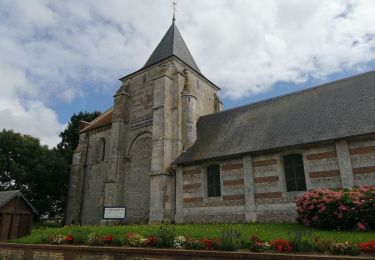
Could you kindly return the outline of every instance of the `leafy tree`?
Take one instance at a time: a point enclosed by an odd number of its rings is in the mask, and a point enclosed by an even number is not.
[[[65,186],[64,172],[65,162],[58,154],[56,150],[49,150],[47,146],[41,146],[39,139],[27,135],[23,135],[5,129],[0,132],[0,190],[11,190],[20,189],[23,194],[27,197],[38,211],[40,216],[48,215],[53,216],[61,212],[60,209],[64,202],[65,193],[61,193],[61,187]]]
[[[20,189],[23,194],[29,199],[38,212],[40,217],[48,216],[50,217],[63,214],[69,181],[70,168],[73,153],[77,146],[79,141],[79,127],[80,121],[91,121],[101,113],[96,111],[92,113],[81,112],[72,116],[70,121],[64,131],[60,133],[61,141],[56,148],[50,149],[46,146],[41,145],[39,139],[28,135],[24,135],[8,130],[3,129],[0,133],[0,190],[11,190]]]
[[[63,155],[69,168],[72,162],[72,158],[74,151],[77,147],[79,142],[79,126],[81,121],[91,122],[93,120],[101,114],[101,113],[97,111],[91,112],[81,112],[77,114],[73,114],[70,121],[64,131],[60,133],[61,141],[57,146],[57,148]]]

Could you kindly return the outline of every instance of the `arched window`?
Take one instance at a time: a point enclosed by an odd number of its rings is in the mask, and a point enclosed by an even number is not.
[[[101,138],[101,142],[102,144],[101,149],[102,147],[101,152],[101,161],[104,161],[105,157],[106,143],[105,138]]]
[[[291,154],[283,157],[284,168],[286,187],[287,191],[306,191],[306,185],[304,169],[303,163],[303,159],[301,154]]]
[[[96,149],[96,161],[104,161],[105,157],[105,154],[106,142],[104,137],[100,138],[97,144]]]
[[[218,165],[212,165],[207,167],[207,196],[210,197],[217,197],[221,196],[221,192],[220,173],[220,166]]]

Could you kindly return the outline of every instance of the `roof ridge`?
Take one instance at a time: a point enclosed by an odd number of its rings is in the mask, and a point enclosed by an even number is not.
[[[366,72],[339,79],[321,84],[319,85],[308,87],[304,89],[288,93],[278,96],[269,98],[251,103],[246,104],[236,107],[210,114],[209,114],[199,117],[202,118],[213,116],[219,114],[233,111],[242,109],[248,107],[256,106],[268,103],[284,98],[297,95],[302,94],[306,92],[311,92],[317,89],[323,88],[325,86],[330,85],[334,85],[341,82],[348,81],[361,77],[365,76],[369,74],[375,73],[375,70],[371,70]]]

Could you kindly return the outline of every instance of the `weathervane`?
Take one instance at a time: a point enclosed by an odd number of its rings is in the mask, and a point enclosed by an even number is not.
[[[172,1],[173,15],[173,23],[176,19],[175,18],[176,8],[177,2],[176,1]]]

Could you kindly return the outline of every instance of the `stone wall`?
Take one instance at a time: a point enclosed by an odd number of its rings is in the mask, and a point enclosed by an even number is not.
[[[104,193],[105,183],[107,182],[108,170],[109,169],[108,164],[109,149],[111,140],[110,137],[111,133],[110,129],[99,129],[88,133],[89,136],[88,141],[88,153],[86,167],[84,174],[85,177],[82,194],[81,215],[81,221],[77,220],[75,222],[81,222],[84,224],[98,224],[102,218],[102,215],[104,203]],[[105,139],[104,160],[102,160],[101,147],[103,138]]]
[[[216,251],[173,249],[158,249],[138,248],[116,247],[75,246],[34,245],[4,243],[0,243],[0,259],[19,260],[23,259],[30,260],[90,260],[153,260],[161,259],[170,260],[174,259],[191,260],[214,259],[220,260],[237,259],[270,260],[303,260],[324,259],[339,260],[344,259],[348,260],[363,259],[374,259],[371,257],[364,256],[356,257],[344,256],[318,255],[289,254],[267,253],[238,252]]]
[[[137,222],[156,222],[173,220],[174,200],[174,176],[170,174],[170,165],[183,150],[183,109],[193,111],[194,125],[200,116],[215,112],[219,109],[217,94],[219,89],[201,75],[192,70],[174,56],[158,64],[130,75],[122,79],[122,84],[115,96],[112,123],[112,127],[105,130],[95,130],[88,132],[88,139],[81,141],[81,147],[88,140],[87,166],[84,171],[81,165],[72,170],[72,181],[71,185],[77,193],[83,194],[82,199],[76,195],[74,206],[81,214],[69,217],[68,224],[73,220],[85,224],[97,224],[101,222],[103,206],[127,206],[127,221],[132,223]],[[186,77],[183,70],[188,71],[188,80],[191,87],[191,94],[197,98],[196,106],[192,108],[182,106],[182,93]],[[106,144],[104,160],[102,160],[102,147],[103,137]],[[110,143],[111,135],[114,140]],[[235,197],[228,197],[235,201]]]
[[[248,155],[234,159],[229,159],[207,162],[177,168],[177,190],[181,190],[182,196],[177,193],[176,216],[177,222],[208,222],[257,221],[261,222],[276,221],[294,221],[296,216],[294,200],[305,192],[303,191],[288,192],[286,188],[283,161],[285,155],[297,153],[302,155],[307,190],[323,188],[346,188],[351,182],[355,185],[375,185],[375,138],[367,138],[343,140],[335,142],[294,149],[285,150],[274,153],[267,153],[259,155]],[[222,193],[220,197],[211,198],[207,197],[206,169],[209,164],[220,164],[221,188]]]
[[[349,149],[354,179],[354,185],[367,185],[375,183],[375,139],[371,139],[369,140],[362,140],[349,142]]]

